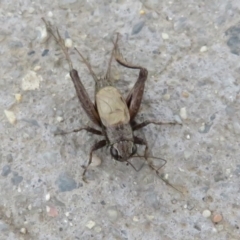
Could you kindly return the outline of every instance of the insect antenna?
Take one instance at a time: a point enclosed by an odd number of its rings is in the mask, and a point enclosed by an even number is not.
[[[82,60],[87,67],[89,71],[95,82],[98,82],[98,79],[96,75],[92,69],[91,65],[89,63],[86,59],[80,52],[77,48],[74,48],[80,56]]]
[[[47,30],[53,37],[58,44],[61,48],[63,52],[65,55],[67,61],[69,65],[70,70],[73,70],[73,67],[72,62],[69,55],[68,50],[68,49],[65,45],[65,43],[60,34],[57,27],[55,30],[55,32],[56,30],[57,36],[54,32],[53,28],[50,23],[45,20],[43,17],[42,19],[45,24]]]
[[[169,181],[164,178],[159,174],[159,170],[166,165],[167,161],[168,160],[164,160],[166,159],[151,156],[150,158],[156,159],[160,159],[165,162],[160,166],[160,167],[156,169],[149,161],[145,156],[137,155],[138,156],[133,156],[130,158],[135,158],[137,157],[144,158],[147,162],[150,168],[155,171],[159,178],[164,182],[165,182],[165,184],[171,187],[180,193],[183,194],[180,190],[175,187],[170,183],[169,182]],[[138,171],[141,169],[142,169],[143,165],[142,165],[140,169]],[[135,167],[134,168],[135,170]]]

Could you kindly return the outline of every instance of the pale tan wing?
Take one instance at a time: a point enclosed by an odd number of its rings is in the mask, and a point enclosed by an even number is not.
[[[117,89],[109,86],[110,87],[105,87],[101,89],[100,90],[96,95],[96,103],[99,115],[102,122],[104,126],[111,126],[119,124],[124,124],[129,122],[130,120],[130,116],[128,108],[125,100]]]

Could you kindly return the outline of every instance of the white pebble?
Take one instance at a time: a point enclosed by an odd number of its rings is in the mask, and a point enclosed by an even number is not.
[[[92,161],[91,166],[96,167],[100,165],[101,165],[101,160],[97,155],[93,154],[92,159]]]
[[[164,100],[168,101],[170,98],[170,94],[164,94],[163,97]]]
[[[49,206],[46,206],[46,212],[49,213],[51,209]]]
[[[21,102],[22,98],[22,95],[20,94],[15,94],[15,98],[18,103]]]
[[[88,221],[88,223],[86,225],[87,228],[91,229],[97,224],[93,221],[92,220]]]
[[[100,233],[102,230],[103,229],[99,226],[96,226],[94,229],[95,232]]]
[[[206,52],[208,50],[207,46],[203,46],[200,48],[200,52]]]
[[[38,27],[36,28],[40,33],[39,41],[42,43],[43,43],[47,40],[48,36],[48,33],[46,28],[45,25],[42,27]]]
[[[185,120],[186,118],[187,120],[187,112],[186,107],[184,107],[180,109],[180,117]]]
[[[67,217],[69,217],[70,213],[68,212],[66,212],[65,215]]]
[[[72,39],[68,38],[66,38],[65,41],[65,47],[70,48],[71,48],[73,44]]]
[[[182,124],[182,121],[180,117],[178,116],[180,115],[174,115],[174,119],[177,123]]]
[[[49,201],[51,196],[50,197],[50,193],[47,193],[45,197],[45,200],[48,201]]]
[[[63,122],[63,117],[59,116],[57,118],[58,123],[59,122]]]
[[[152,215],[146,215],[146,218],[149,220],[153,220],[154,218],[154,216]]]
[[[211,216],[211,211],[206,209],[206,210],[203,211],[202,214],[205,218],[207,218]]]
[[[115,220],[113,221],[117,220],[118,216],[118,212],[117,211],[113,209],[109,209],[107,212],[109,217],[112,219],[110,220]]]
[[[162,38],[165,40],[169,39],[169,35],[166,33],[162,33]]]
[[[138,222],[139,220],[137,216],[134,216],[133,219],[134,222]]]
[[[30,204],[29,203],[28,208],[29,211],[32,210],[32,205]]]
[[[185,150],[184,153],[184,157],[185,159],[189,159],[191,155],[192,155],[190,151]]]
[[[190,140],[188,139],[190,139],[190,135],[188,133],[186,136],[186,139]]]
[[[27,229],[25,228],[21,228],[20,231],[20,233],[25,234],[27,233]]]
[[[33,90],[38,89],[41,81],[43,81],[42,77],[41,76],[36,74],[37,73],[33,71],[29,71],[22,79],[22,89],[25,90]]]
[[[33,70],[36,71],[38,71],[42,68],[40,67],[42,66],[39,65],[35,66]]]
[[[201,127],[199,129],[200,132],[204,132],[206,124],[205,126],[205,123],[203,123]]]
[[[29,7],[28,10],[28,11],[31,15],[35,10],[33,7]]]
[[[4,112],[8,120],[11,124],[15,124],[17,120],[15,115],[14,112],[6,110],[4,110]]]
[[[53,14],[50,10],[48,13],[48,17],[53,17]]]

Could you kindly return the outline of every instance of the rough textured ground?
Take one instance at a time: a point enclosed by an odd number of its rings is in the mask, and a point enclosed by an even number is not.
[[[240,1],[200,1],[195,0],[175,1],[130,1],[126,0],[100,1],[61,0],[57,1],[4,1],[0,1],[0,14],[1,30],[0,34],[1,50],[0,108],[1,112],[0,132],[1,142],[0,165],[1,170],[0,181],[0,239],[37,239],[41,240],[76,239],[160,239],[164,240],[177,239],[223,239],[238,240],[240,233],[240,152],[239,148],[240,124],[239,104],[240,62]],[[95,153],[103,161],[99,167],[91,167],[88,173],[89,184],[82,182],[82,165],[86,164],[91,146],[101,138],[84,132],[60,136],[53,135],[60,130],[68,130],[91,124],[80,106],[72,83],[68,74],[68,66],[61,51],[52,37],[48,41],[42,17],[50,21],[65,38],[70,38],[75,46],[87,57],[98,76],[105,73],[115,33],[121,33],[120,45],[123,55],[129,61],[146,67],[149,71],[143,103],[137,120],[154,119],[161,121],[181,120],[184,125],[166,126],[149,126],[137,133],[148,140],[151,154],[169,160],[160,171],[183,195],[167,185],[146,165],[138,173],[129,166],[112,161],[108,148]],[[112,74],[113,81],[125,95],[139,75],[136,70],[128,70],[114,63]],[[71,57],[91,98],[94,94],[94,82],[75,51],[71,49]],[[133,164],[138,166],[140,162],[135,160]]]

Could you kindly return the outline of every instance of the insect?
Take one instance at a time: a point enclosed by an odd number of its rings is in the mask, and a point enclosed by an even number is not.
[[[58,29],[54,30],[50,24],[43,19],[46,25],[48,31],[54,38],[61,48],[69,65],[71,78],[75,88],[77,95],[82,107],[89,118],[98,128],[97,129],[87,126],[71,131],[74,132],[78,132],[84,130],[94,134],[103,136],[104,139],[92,146],[90,151],[88,163],[84,168],[83,175],[83,180],[86,181],[85,175],[89,166],[92,161],[92,156],[93,152],[106,146],[110,148],[110,154],[116,161],[125,162],[130,165],[136,170],[129,160],[131,158],[137,153],[137,145],[145,145],[144,157],[147,161],[148,144],[145,140],[134,135],[134,132],[150,124],[162,125],[165,124],[176,124],[176,122],[170,122],[166,123],[148,120],[138,124],[135,122],[135,118],[139,110],[144,92],[145,83],[147,79],[148,73],[146,68],[136,65],[128,63],[123,57],[118,46],[119,35],[118,33],[116,39],[113,44],[113,48],[106,73],[104,78],[98,78],[92,69],[91,66],[82,54],[76,49],[83,62],[87,67],[91,75],[95,82],[95,102],[93,103],[83,85],[78,73],[74,68],[68,52],[68,49],[65,45],[64,41],[60,35]],[[124,67],[139,70],[139,75],[137,80],[133,87],[129,92],[126,98],[123,97],[119,90],[112,85],[111,78],[111,65],[113,58],[121,65]],[[158,173],[158,171],[150,164],[148,165]],[[166,165],[166,159],[165,162],[162,166]]]

